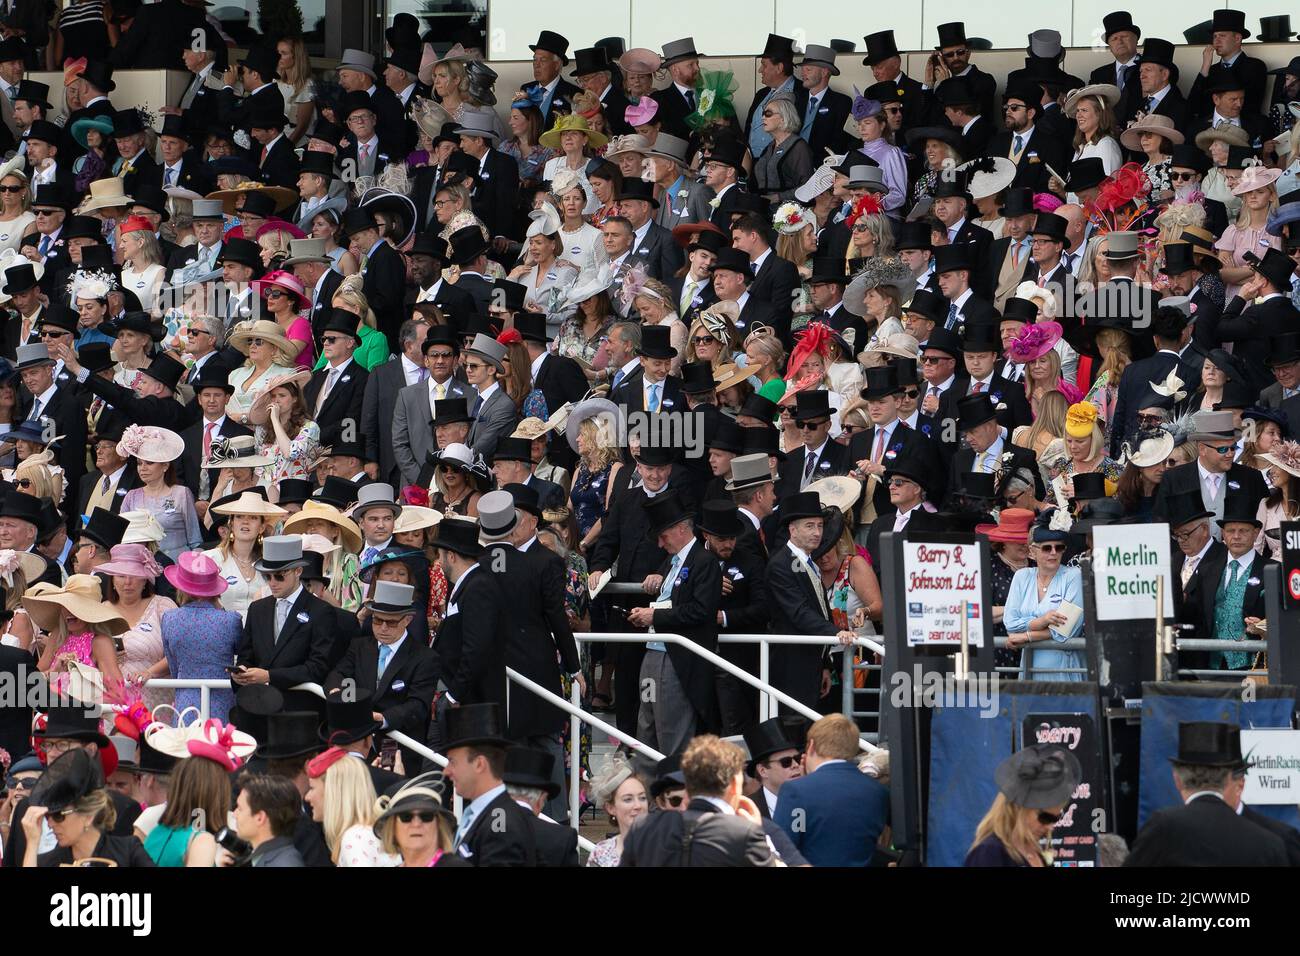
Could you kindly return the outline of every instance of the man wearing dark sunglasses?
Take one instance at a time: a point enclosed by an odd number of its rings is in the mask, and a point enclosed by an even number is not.
[[[794,419],[802,444],[800,448],[792,450],[780,468],[777,489],[778,499],[801,490],[820,478],[846,474],[852,464],[847,446],[829,439],[832,424],[829,394],[824,388],[800,393],[796,396]]]
[[[798,748],[788,739],[782,718],[775,717],[754,726],[743,735],[751,757],[746,768],[747,774],[760,782],[760,788],[754,802],[764,817],[772,817],[776,808],[779,791],[786,781],[800,777],[803,773],[802,756]]]
[[[1268,490],[1261,471],[1235,462],[1237,440],[1241,437],[1241,429],[1234,427],[1232,411],[1202,412],[1193,415],[1191,441],[1195,444],[1197,460],[1166,471],[1157,492],[1154,508],[1155,514],[1162,517],[1166,514],[1165,500],[1178,493],[1195,492],[1200,494],[1205,508],[1217,518],[1223,517],[1224,500],[1229,492],[1248,496],[1256,505],[1267,496]],[[1221,538],[1218,526],[1211,526],[1215,539]]]
[[[993,77],[970,64],[972,47],[966,36],[964,22],[950,22],[937,25],[938,45],[927,60],[924,75],[924,88],[937,91],[945,81],[954,78],[961,78],[967,81],[973,94],[973,100],[978,109],[978,116],[995,117],[995,97],[997,84]]]

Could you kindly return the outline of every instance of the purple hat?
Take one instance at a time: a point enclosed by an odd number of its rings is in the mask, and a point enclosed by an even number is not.
[[[144,544],[133,543],[114,545],[110,552],[110,561],[96,568],[98,572],[109,575],[118,575],[144,578],[151,581],[156,580],[162,569]]]
[[[181,554],[176,564],[170,565],[163,569],[164,576],[177,590],[195,597],[215,597],[226,591],[229,585],[221,575],[219,566],[210,558],[200,551],[189,551]]]

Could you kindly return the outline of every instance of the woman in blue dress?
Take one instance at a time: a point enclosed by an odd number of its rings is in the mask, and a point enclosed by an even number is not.
[[[229,677],[226,668],[233,664],[235,652],[242,635],[242,623],[239,613],[222,609],[219,597],[229,586],[215,561],[202,552],[188,551],[181,554],[176,564],[164,567],[163,574],[175,588],[178,607],[165,613],[161,619],[163,646],[171,677],[178,679],[219,679]],[[210,690],[208,716],[225,721],[235,701],[233,690]],[[197,689],[176,691],[175,705],[178,712],[191,706],[199,707],[202,693]]]
[[[616,406],[604,399],[593,399],[578,405],[570,416],[566,429],[566,437],[579,458],[579,464],[573,480],[570,496],[580,535],[580,547],[583,552],[589,551],[598,537],[609,499],[609,492],[619,468],[617,436],[612,434],[606,424],[612,418],[616,421],[619,413]]]
[[[1085,679],[1082,671],[1071,673],[1052,668],[1085,668],[1084,653],[1059,649],[1056,645],[1080,635],[1084,616],[1079,614],[1072,627],[1063,631],[1068,616],[1060,609],[1065,602],[1083,607],[1081,571],[1076,567],[1062,567],[1068,531],[1052,526],[1055,508],[1041,514],[1031,534],[1031,556],[1037,565],[1021,569],[1014,575],[1006,601],[1003,620],[1008,636],[1008,647],[1023,648],[1020,679],[1079,681]]]

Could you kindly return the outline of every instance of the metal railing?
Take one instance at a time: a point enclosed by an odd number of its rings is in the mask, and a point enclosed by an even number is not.
[[[823,715],[715,653],[680,635],[655,632],[575,632],[575,640],[585,643],[643,643],[655,641],[682,646],[714,666],[760,691],[760,706],[766,696],[813,721],[820,719]],[[760,656],[760,673],[766,665],[767,656],[763,650],[768,643],[840,645],[835,638],[813,637],[798,635],[728,635],[740,638],[752,638],[761,645]],[[864,737],[859,736],[860,748],[870,753],[881,749]],[[861,646],[870,646],[865,638],[859,638],[854,643]]]
[[[153,689],[198,689],[200,693],[200,719],[206,720],[210,712],[210,691],[215,690],[231,690],[230,679],[191,679],[157,678],[148,680],[143,686]],[[384,733],[400,745],[445,768],[448,762],[446,757],[399,731],[389,729]],[[309,692],[323,699],[327,696],[322,687],[314,683],[304,683],[294,686],[291,690]],[[463,798],[453,789],[453,811],[458,820],[463,811]],[[590,853],[596,845],[578,833],[577,838],[580,848]],[[576,832],[579,828],[579,820],[575,805],[571,803],[572,810],[570,824]],[[580,773],[580,764],[576,764],[571,776],[576,780]],[[555,822],[542,813],[541,818],[549,822]]]

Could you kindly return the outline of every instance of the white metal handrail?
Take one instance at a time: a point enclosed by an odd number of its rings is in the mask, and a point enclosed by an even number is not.
[[[767,682],[755,677],[731,662],[681,635],[656,632],[574,632],[575,639],[580,642],[593,643],[645,643],[651,641],[677,644],[761,692],[760,702],[771,697],[814,722],[823,716]],[[754,635],[755,637],[775,638],[784,643],[823,644],[838,644],[837,639],[796,635]],[[859,735],[859,747],[871,754],[881,749]],[[767,643],[760,643],[760,671],[766,675]],[[864,647],[866,638],[859,638],[854,643]]]

